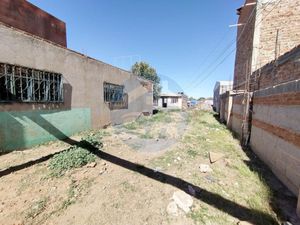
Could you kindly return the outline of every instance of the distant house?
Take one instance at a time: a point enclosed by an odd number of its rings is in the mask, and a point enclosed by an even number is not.
[[[163,93],[165,94],[161,94],[155,105],[156,105],[158,109],[164,108],[169,109],[183,109],[187,108],[187,96],[182,93]]]
[[[217,81],[214,88],[213,106],[214,112],[215,110],[218,114],[220,111],[220,95],[221,95],[227,91],[229,91],[233,89],[233,81]]]

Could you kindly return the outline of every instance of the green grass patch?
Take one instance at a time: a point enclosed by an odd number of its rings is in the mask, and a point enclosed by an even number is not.
[[[51,176],[59,177],[60,176],[64,175],[65,172],[71,169],[81,167],[87,164],[96,160],[96,157],[86,149],[81,148],[76,146],[73,146],[68,149],[54,156],[49,162],[48,168],[49,168],[51,172]]]

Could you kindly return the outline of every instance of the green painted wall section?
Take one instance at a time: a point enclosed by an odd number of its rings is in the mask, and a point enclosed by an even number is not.
[[[4,152],[19,149],[27,148],[53,140],[62,139],[75,133],[90,129],[91,127],[91,114],[90,109],[84,108],[74,109],[62,111],[53,110],[51,111],[40,111],[18,112],[0,112],[0,152]]]

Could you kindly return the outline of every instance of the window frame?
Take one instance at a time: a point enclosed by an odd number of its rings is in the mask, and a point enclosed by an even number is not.
[[[176,97],[171,97],[171,104],[177,104],[178,102],[178,98]]]
[[[58,73],[35,69],[22,66],[5,63],[0,63],[0,103],[60,103],[64,102],[63,87],[63,78],[62,74]]]
[[[121,109],[128,109],[128,94],[124,92],[125,88],[124,85],[112,84],[114,83],[107,82],[103,82],[103,99],[105,103],[109,105],[110,110]],[[120,92],[122,93],[117,93]]]

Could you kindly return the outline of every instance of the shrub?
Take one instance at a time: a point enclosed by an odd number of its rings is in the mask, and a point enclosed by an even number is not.
[[[76,146],[73,146],[68,149],[54,156],[50,161],[48,166],[51,171],[51,175],[54,176],[58,177],[63,175],[66,171],[71,169],[74,168],[78,168],[83,166],[91,162],[95,161],[96,157],[91,153],[87,150]]]

